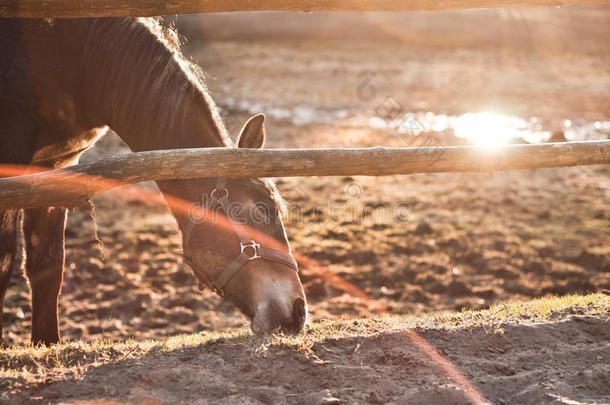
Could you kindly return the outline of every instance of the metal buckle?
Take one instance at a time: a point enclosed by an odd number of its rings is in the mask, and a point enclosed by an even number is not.
[[[259,253],[260,244],[256,243],[253,239],[249,243],[245,244],[242,242],[240,242],[241,252],[243,255],[247,248],[251,248],[253,253],[251,256],[246,253],[246,256],[248,256],[248,260],[252,260],[254,259],[261,258],[261,257]]]

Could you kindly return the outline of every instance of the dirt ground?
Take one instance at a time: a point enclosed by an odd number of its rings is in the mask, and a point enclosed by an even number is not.
[[[178,19],[178,26],[189,39],[184,51],[199,62],[208,75],[207,83],[233,134],[251,113],[267,113],[268,147],[406,146],[427,144],[468,144],[451,127],[433,128],[431,117],[452,117],[487,111],[524,120],[532,132],[549,133],[559,130],[575,140],[588,129],[604,140],[610,133],[610,8],[600,7],[504,10],[478,12],[387,14],[278,14],[189,16]],[[324,279],[318,269],[330,270],[368,294],[391,312],[417,314],[438,310],[483,309],[497,302],[570,293],[588,293],[610,288],[610,167],[601,166],[475,174],[441,174],[381,177],[277,179],[278,188],[288,205],[287,232],[294,250],[316,261],[316,269],[301,263],[301,276],[308,296],[311,320],[374,315],[374,308]],[[65,279],[60,299],[62,337],[65,341],[158,337],[202,331],[248,327],[245,317],[210,291],[202,293],[180,255],[180,239],[175,222],[159,198],[133,189],[123,189],[96,197],[97,242],[90,213],[77,210],[70,215],[67,233],[68,252]],[[135,397],[154,388],[156,398],[171,400],[172,388],[159,383],[180,380],[179,390],[205,386],[209,402],[222,398],[243,403],[277,403],[298,390],[304,376],[310,376],[321,391],[287,401],[298,403],[333,402],[326,393],[358,402],[433,403],[430,397],[458,399],[462,394],[450,382],[429,392],[420,388],[392,394],[401,384],[424,384],[433,375],[408,373],[423,364],[415,350],[403,344],[401,334],[393,334],[315,347],[320,363],[313,368],[291,353],[271,353],[245,375],[243,353],[227,359],[231,344],[219,345],[195,360],[187,351],[168,355],[160,362],[143,364],[125,361],[120,370],[139,384],[107,387]],[[607,357],[608,325],[598,319],[571,317],[547,326],[511,325],[503,337],[489,336],[482,330],[447,332],[423,330],[421,334],[444,353],[494,402],[518,403],[561,402],[562,390],[581,372],[588,377],[582,388],[566,396],[607,403],[608,369],[596,356]],[[5,301],[5,338],[10,345],[27,343],[30,326],[29,291],[21,273],[16,271]],[[399,103],[401,114],[414,113],[426,127],[418,137],[408,136],[387,119],[387,101]],[[116,136],[108,136],[84,157],[89,160],[126,151]],[[250,387],[247,394],[233,393],[233,387],[244,374]],[[520,390],[504,395],[504,382],[516,380]],[[345,381],[360,381],[368,386],[385,388],[361,391]],[[259,387],[277,382],[283,389],[270,393]],[[363,354],[343,356],[356,347],[368,348]],[[105,381],[104,368],[87,378]],[[220,367],[224,374],[212,378],[209,369]],[[554,349],[566,351],[568,357],[553,358]],[[494,376],[478,385],[479,372]],[[267,373],[269,361],[285,364]],[[93,392],[73,399],[97,398],[99,393]]]
[[[610,337],[608,319],[609,299],[600,295],[575,299],[590,302],[584,305],[570,305],[558,310],[556,302],[539,303],[556,308],[544,321],[533,310],[511,315],[518,307],[506,307],[498,319],[485,312],[473,312],[454,316],[455,326],[448,326],[448,319],[429,321],[427,326],[405,329],[409,322],[388,318],[374,318],[316,324],[298,337],[261,338],[242,336],[217,337],[203,341],[195,335],[176,339],[143,351],[141,343],[131,342],[124,346],[101,347],[92,351],[83,345],[38,350],[29,357],[17,353],[9,363],[15,374],[7,373],[6,393],[0,395],[8,403],[110,403],[138,403],[149,404],[172,403],[206,404],[212,403],[269,404],[470,404],[482,401],[499,404],[556,404],[607,403],[610,399],[610,353],[607,348]],[[32,374],[22,371],[32,367],[38,371]],[[75,359],[80,359],[81,366],[75,366]]]

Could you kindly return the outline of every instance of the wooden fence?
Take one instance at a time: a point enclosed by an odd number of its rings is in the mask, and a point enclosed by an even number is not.
[[[152,16],[176,14],[246,11],[297,11],[308,12],[331,11],[432,11],[466,9],[497,8],[531,6],[561,6],[582,3],[608,3],[608,0],[45,0],[0,0],[0,17],[49,18],[105,17],[118,16]]]
[[[579,142],[527,145],[510,145],[495,149],[469,146],[410,148],[279,149],[249,149],[215,148],[172,150],[142,152],[116,156],[107,159],[63,169],[22,176],[0,179],[0,210],[54,205],[59,206],[78,206],[95,194],[120,185],[151,180],[181,179],[224,176],[229,177],[274,177],[354,175],[377,176],[399,174],[454,172],[485,172],[489,171],[604,164],[610,164],[610,141],[585,141]]]

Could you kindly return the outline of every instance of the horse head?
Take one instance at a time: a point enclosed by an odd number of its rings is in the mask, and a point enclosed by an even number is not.
[[[193,269],[202,286],[207,286],[234,303],[251,321],[251,330],[256,333],[267,333],[278,329],[289,332],[298,332],[304,327],[307,316],[307,303],[298,274],[297,264],[292,254],[282,222],[282,211],[283,203],[273,183],[267,179],[215,178],[205,179],[203,192],[198,201],[189,206],[188,215],[182,220],[183,246],[185,260]],[[238,143],[238,148],[262,148],[265,138],[264,115],[260,114],[250,118],[241,131]]]

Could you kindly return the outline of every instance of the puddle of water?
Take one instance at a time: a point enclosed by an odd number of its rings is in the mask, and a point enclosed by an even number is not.
[[[486,112],[480,113],[467,113],[459,116],[445,117],[442,119],[447,123],[444,129],[451,128],[456,136],[461,138],[465,138],[474,143],[485,146],[493,146],[511,143],[513,140],[521,138],[529,143],[539,143],[548,140],[552,132],[543,130],[536,117],[532,117],[527,121],[521,118],[508,116]]]
[[[452,130],[455,136],[467,139],[473,143],[491,147],[509,143],[522,139],[529,143],[546,142],[552,135],[550,128],[544,128],[537,117],[533,116],[528,119],[488,112],[471,112],[457,116],[453,116],[431,112],[420,112],[403,114],[390,120],[370,113],[362,112],[351,112],[346,109],[333,109],[299,106],[286,108],[249,102],[248,100],[228,98],[223,101],[226,106],[246,111],[251,114],[263,112],[271,118],[278,120],[288,120],[296,126],[311,124],[334,124],[340,126],[366,127],[377,130],[387,130],[417,135],[423,132],[437,132]],[[610,138],[610,120],[590,122],[583,120],[565,120],[560,124],[567,140],[601,140]]]
[[[343,120],[349,116],[349,111],[346,109],[339,109],[335,110],[321,109],[304,106],[299,106],[288,108],[261,104],[263,103],[250,102],[244,99],[237,100],[233,98],[228,98],[223,100],[223,104],[228,107],[248,112],[250,114],[255,114],[263,112],[269,117],[278,120],[289,120],[295,125],[300,126],[310,124],[325,124],[338,123],[338,120]]]
[[[537,117],[531,117],[527,120],[522,118],[503,115],[489,112],[467,113],[457,116],[451,116],[429,112],[408,113],[398,118],[390,121],[379,117],[356,117],[346,120],[349,125],[360,126],[367,126],[373,129],[395,130],[399,133],[410,133],[416,135],[423,132],[438,132],[451,130],[455,136],[466,139],[475,144],[492,147],[512,143],[516,140],[522,139],[529,143],[540,143],[548,141],[552,134],[551,130],[544,128]],[[583,120],[576,122],[565,120],[561,127],[567,140],[604,140],[610,138],[610,120],[590,122]]]
[[[602,140],[610,138],[610,120],[603,120],[591,122],[587,122],[583,120],[578,120],[574,122],[566,120],[562,123],[565,129],[565,135],[568,140]]]

